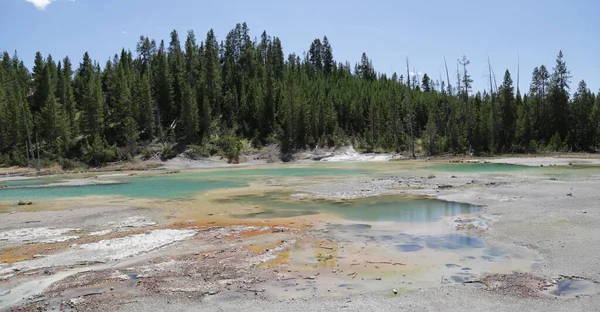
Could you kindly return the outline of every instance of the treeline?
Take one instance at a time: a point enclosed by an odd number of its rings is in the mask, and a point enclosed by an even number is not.
[[[237,25],[220,44],[211,29],[200,44],[191,30],[182,45],[177,31],[172,31],[168,45],[142,36],[137,44],[136,54],[123,50],[101,66],[86,53],[76,69],[68,56],[59,61],[37,52],[31,73],[16,54],[12,57],[5,51],[0,66],[0,164],[25,165],[30,160],[39,158],[67,163],[74,159],[92,165],[132,157],[142,152],[148,158],[150,152],[139,148],[153,142],[163,143],[162,157],[167,158],[188,146],[201,155],[220,153],[232,159],[249,143],[257,147],[278,142],[284,157],[300,148],[351,143],[364,150],[414,151],[416,144],[429,154],[473,152],[479,154],[549,151],[595,151],[599,142],[600,99],[581,81],[574,96],[570,96],[570,75],[560,51],[551,72],[543,65],[534,69],[529,90],[523,93],[514,85],[512,75],[507,69],[499,87],[490,65],[490,90],[473,92],[466,56],[458,61],[455,74],[434,80],[426,74],[419,78],[412,73],[388,75],[376,72],[370,59],[363,53],[361,61],[353,66],[335,60],[327,37],[314,40],[303,55],[290,54],[285,57],[280,39],[263,33],[259,39],[251,39],[246,23]]]

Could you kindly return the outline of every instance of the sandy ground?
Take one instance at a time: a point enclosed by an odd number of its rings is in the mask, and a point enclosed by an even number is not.
[[[517,157],[513,158],[494,158],[487,160],[492,163],[507,164],[519,165],[534,166],[556,166],[579,165],[600,165],[600,159],[596,158],[588,158],[566,157],[544,157],[526,158]]]
[[[483,205],[486,227],[479,229],[468,226],[458,227],[460,231],[479,234],[489,241],[525,248],[540,255],[530,274],[494,276],[482,281],[478,287],[457,284],[402,292],[398,294],[367,293],[339,296],[324,292],[318,296],[292,299],[275,295],[258,287],[266,281],[278,279],[279,273],[260,265],[276,259],[285,246],[311,234],[306,231],[270,226],[211,226],[180,222],[176,226],[163,218],[161,211],[126,207],[86,207],[63,211],[0,213],[0,271],[15,275],[0,283],[0,303],[10,297],[18,304],[12,310],[139,311],[383,311],[463,311],[469,309],[483,311],[597,311],[600,306],[600,295],[584,295],[572,298],[554,298],[545,290],[567,275],[597,283],[600,279],[600,197],[597,191],[599,176],[588,173],[576,177],[554,178],[545,175],[515,172],[494,173],[436,172],[435,176],[387,177],[365,181],[318,185],[297,189],[298,193],[321,197],[349,198],[387,194],[412,194],[433,196],[446,200]],[[544,165],[595,164],[597,160],[566,158],[510,158],[485,161],[536,166]],[[90,250],[100,250],[97,263],[82,267],[71,263],[64,266],[55,264],[47,273],[43,261],[55,259],[59,255],[70,255],[74,258],[92,258],[84,254]],[[48,289],[43,293],[17,287],[16,281],[34,281],[45,278]],[[119,243],[140,246],[127,254],[111,259],[110,245]],[[59,239],[54,243],[44,242],[48,237]],[[64,241],[61,237],[78,236]]]

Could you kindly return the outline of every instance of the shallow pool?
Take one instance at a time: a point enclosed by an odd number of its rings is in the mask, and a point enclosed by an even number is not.
[[[348,200],[291,199],[287,193],[271,192],[271,193],[251,195],[242,195],[216,200],[217,204],[234,204],[242,206],[248,206],[259,207],[258,211],[244,214],[234,214],[233,216],[240,219],[249,218],[255,218],[266,219],[292,217],[303,215],[324,214],[331,214],[347,220],[356,221],[381,222],[398,222],[421,223],[437,221],[445,217],[475,213],[480,211],[480,207],[459,203],[427,198],[418,198],[402,196],[383,196],[363,198]]]

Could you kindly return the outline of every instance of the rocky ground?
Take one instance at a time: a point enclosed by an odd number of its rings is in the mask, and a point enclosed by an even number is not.
[[[322,311],[340,310],[347,311],[463,311],[468,308],[483,311],[595,311],[600,305],[600,226],[600,196],[597,191],[599,176],[589,172],[573,177],[557,178],[539,174],[509,173],[460,173],[439,172],[430,175],[382,177],[365,181],[317,185],[298,189],[294,196],[344,199],[387,194],[427,195],[450,201],[465,202],[483,206],[484,225],[477,220],[456,219],[457,230],[485,237],[488,241],[509,244],[536,252],[539,256],[531,273],[510,273],[489,275],[472,282],[392,293],[365,293],[339,296],[325,292],[315,297],[289,298],[276,295],[261,287],[265,281],[281,279],[280,271],[261,265],[275,260],[290,244],[311,236],[310,231],[271,226],[213,226],[186,224],[170,225],[158,211],[125,207],[82,207],[70,211],[8,212],[0,215],[0,279],[0,310],[27,311],[59,310],[66,311]],[[534,166],[567,165],[580,162],[573,158],[516,159],[482,159]],[[297,276],[298,280],[324,278],[316,276]],[[48,287],[42,293],[40,285]],[[589,165],[590,160],[580,160]]]

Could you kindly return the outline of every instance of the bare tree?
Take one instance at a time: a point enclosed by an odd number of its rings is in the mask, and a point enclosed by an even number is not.
[[[448,135],[448,97],[446,92],[444,89],[444,83],[441,74],[439,72],[440,90],[443,96],[444,104],[444,120],[445,130],[444,135]]]
[[[492,109],[492,114],[493,132],[493,136],[494,140],[496,139],[497,131],[496,110],[495,108],[494,97],[495,92],[492,83],[492,79],[493,79],[495,83],[495,76],[493,73],[493,71],[491,66],[491,62],[488,55],[488,69],[489,73],[490,89],[490,97]]]
[[[413,117],[412,96],[412,90],[410,80],[409,61],[407,57],[406,60],[407,70],[408,92],[408,106],[409,120],[409,124],[411,140],[411,150],[412,158],[416,158],[415,153],[415,147],[414,136],[413,123],[412,121]]]
[[[449,73],[447,64],[446,59],[445,57],[444,59],[445,67],[447,79],[447,83],[448,93],[451,98],[452,96],[452,87],[450,83]],[[454,105],[453,103],[450,107],[450,124],[454,125]],[[450,141],[453,142],[454,140],[454,131],[450,130]],[[448,124],[447,122],[447,126],[448,128]]]

